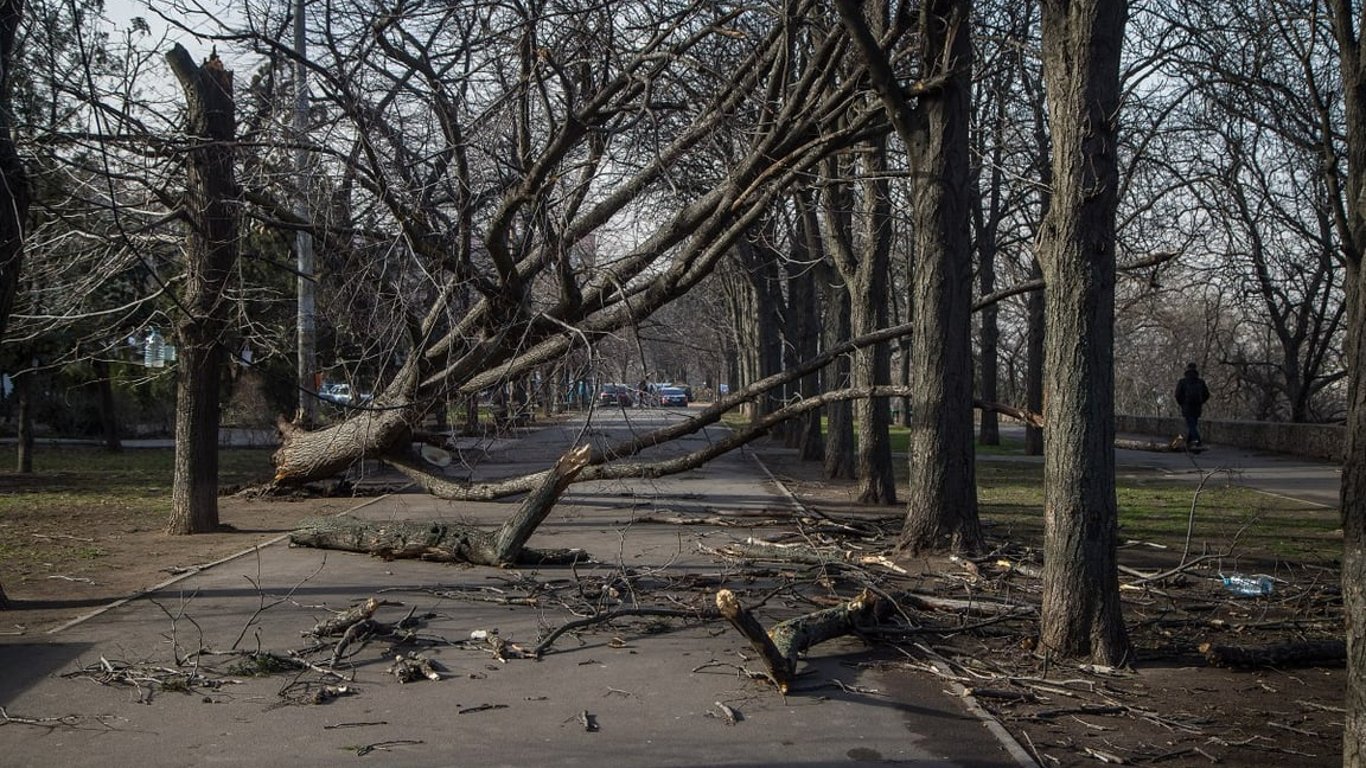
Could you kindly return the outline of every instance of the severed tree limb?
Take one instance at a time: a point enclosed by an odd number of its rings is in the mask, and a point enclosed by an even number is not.
[[[621,461],[652,446],[694,433],[719,420],[725,411],[744,401],[746,397],[728,396],[694,416],[591,454],[587,464],[570,482],[663,477],[691,470],[768,434],[775,426],[833,402],[878,397],[909,397],[914,394],[910,387],[896,384],[830,391],[792,403],[694,452],[653,462]],[[390,454],[385,461],[433,495],[446,500],[490,500],[531,491],[545,483],[555,470],[546,470],[527,475],[480,483],[453,480],[434,474],[408,456]],[[1001,413],[1037,426],[1042,424],[1042,415],[1003,404],[975,401],[976,407]]]
[[[711,610],[688,611],[690,610],[646,607],[626,607],[603,612],[570,621],[562,625],[544,638],[538,644],[530,653],[531,657],[539,660],[562,635],[578,629],[623,618],[647,616],[656,617],[691,619],[703,621],[711,621],[719,618],[719,613]]]
[[[1123,438],[1115,438],[1114,447],[1121,449],[1154,452],[1183,452],[1187,449],[1183,437],[1179,436],[1169,441],[1154,441]]]
[[[382,600],[372,597],[361,604],[348,609],[318,623],[312,628],[301,633],[303,636],[322,637],[340,636],[344,634],[355,625],[371,619],[380,606],[384,604]]]
[[[1226,668],[1342,666],[1346,662],[1347,654],[1345,640],[1324,640],[1295,642],[1266,646],[1238,646],[1204,643],[1199,646],[1200,652],[1211,665]]]
[[[521,564],[563,564],[589,559],[583,552],[576,550],[535,550],[524,547],[525,543],[553,509],[555,504],[572,481],[587,465],[592,449],[583,444],[565,453],[549,471],[536,474],[540,481],[511,517],[495,533],[464,524],[440,522],[374,522],[348,518],[329,518],[311,521],[290,534],[291,545],[364,552],[390,559],[411,558],[494,566]]]
[[[798,655],[811,647],[827,640],[851,634],[862,628],[876,624],[880,610],[886,606],[866,589],[855,599],[836,607],[818,611],[781,622],[766,632],[757,618],[743,606],[733,592],[723,589],[716,594],[717,609],[761,656],[771,679],[782,695],[788,693],[794,680]]]
[[[588,466],[592,453],[591,446],[584,444],[570,450],[560,457],[550,471],[523,501],[517,513],[506,521],[493,536],[494,556],[499,564],[513,562],[519,555],[525,543],[549,514],[560,497],[581,471]]]

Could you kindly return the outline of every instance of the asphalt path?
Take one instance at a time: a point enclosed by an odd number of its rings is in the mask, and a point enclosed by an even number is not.
[[[627,604],[636,588],[688,599],[687,579],[730,579],[743,588],[745,577],[700,548],[768,532],[766,528],[673,527],[645,522],[650,515],[704,512],[763,518],[791,503],[741,451],[684,474],[656,480],[575,484],[530,544],[538,547],[583,547],[595,556],[595,564],[533,569],[473,568],[270,545],[180,579],[149,594],[62,629],[41,642],[6,637],[0,647],[0,700],[10,721],[0,728],[0,764],[22,766],[336,765],[350,761],[403,766],[838,766],[867,763],[974,768],[1028,764],[1014,743],[1002,740],[938,679],[899,668],[899,661],[850,640],[821,644],[805,659],[796,692],[784,697],[736,672],[757,663],[744,641],[726,625],[627,621],[563,637],[543,660],[500,660],[465,639],[486,632],[526,647],[575,616],[549,595],[530,606],[497,602],[532,583],[562,588],[573,579],[614,586],[603,592]],[[446,668],[446,679],[400,684],[385,671],[391,661],[374,645],[354,658],[348,695],[323,705],[290,704],[285,685],[313,675],[234,676],[232,685],[185,693],[100,685],[76,673],[132,663],[174,669],[176,658],[193,648],[287,650],[305,646],[300,630],[371,595],[402,604],[383,608],[379,618],[393,621],[411,609],[428,618],[421,634],[454,642],[428,652]],[[541,427],[508,440],[466,443],[450,473],[489,480],[541,467],[581,439],[606,444],[683,417],[681,411],[662,409],[598,410],[590,420]],[[348,514],[373,520],[444,519],[495,525],[517,503],[452,503],[402,492],[360,504]],[[707,430],[642,456],[646,459],[700,448],[723,433]],[[766,620],[804,610],[775,601]],[[200,662],[225,668],[231,659],[221,655]],[[731,725],[721,704],[740,717]]]

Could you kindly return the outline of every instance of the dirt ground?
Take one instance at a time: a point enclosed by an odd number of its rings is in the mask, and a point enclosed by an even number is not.
[[[283,535],[304,518],[339,513],[364,501],[350,498],[318,498],[299,500],[255,500],[226,496],[219,503],[223,532],[183,537],[163,534],[164,519],[151,519],[118,507],[75,511],[67,518],[56,520],[20,515],[0,519],[0,539],[24,543],[23,557],[0,558],[0,580],[16,609],[0,613],[0,635],[17,636],[38,635],[111,602],[141,592],[191,568],[219,560]]]
[[[955,633],[925,635],[905,666],[944,677],[947,690],[971,690],[977,703],[994,715],[1042,766],[1143,765],[1340,766],[1345,672],[1341,666],[1258,665],[1242,671],[1213,667],[1199,651],[1201,644],[1259,647],[1342,638],[1341,595],[1335,568],[1275,560],[1276,590],[1269,598],[1232,599],[1208,567],[1183,576],[1122,591],[1126,621],[1135,652],[1131,669],[1100,670],[1039,658],[1033,620],[992,623],[992,619],[963,620],[979,627]],[[942,558],[925,558],[901,563],[944,596],[1039,603],[1039,580],[996,563],[1009,559],[1018,562],[1020,542],[995,541],[1003,557],[978,559],[972,566]],[[896,510],[874,510],[854,502],[852,482],[826,480],[786,450],[761,451],[764,463],[810,508],[834,515],[888,515]],[[1177,550],[1121,549],[1121,564],[1156,571],[1178,565]],[[1257,562],[1257,553],[1249,553],[1243,564]]]
[[[1277,562],[1279,583],[1272,598],[1234,600],[1206,570],[1124,591],[1125,613],[1135,650],[1132,669],[1096,670],[1036,655],[1033,620],[942,614],[935,631],[900,641],[907,660],[887,663],[913,674],[939,676],[950,695],[972,690],[975,701],[994,715],[1043,766],[1138,765],[1327,766],[1340,764],[1344,670],[1339,666],[1261,666],[1238,672],[1211,666],[1198,650],[1202,643],[1254,646],[1342,637],[1338,573],[1327,567]],[[31,556],[0,563],[0,581],[19,606],[0,616],[0,635],[36,635],[107,603],[161,583],[181,570],[217,560],[282,535],[305,517],[340,513],[364,500],[327,498],[292,501],[221,498],[222,533],[170,538],[159,531],[162,523],[107,509],[74,514],[75,519],[44,520],[15,516],[0,521],[0,538],[30,543]],[[1028,575],[1028,550],[1002,540],[997,556],[969,564],[938,557],[899,561],[925,589],[950,598],[995,599],[1038,604],[1039,580]],[[808,507],[836,517],[896,520],[897,511],[853,504],[851,484],[813,479],[818,473],[783,450],[764,451],[763,460]],[[1123,564],[1159,571],[1175,555],[1141,548],[1122,552]]]

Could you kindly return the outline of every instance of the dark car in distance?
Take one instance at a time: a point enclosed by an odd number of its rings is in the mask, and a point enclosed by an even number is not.
[[[598,404],[602,406],[630,407],[634,405],[634,400],[628,387],[618,384],[604,384],[598,396]]]
[[[683,388],[667,386],[661,387],[658,393],[659,404],[662,406],[668,406],[687,407],[689,399],[687,393]]]

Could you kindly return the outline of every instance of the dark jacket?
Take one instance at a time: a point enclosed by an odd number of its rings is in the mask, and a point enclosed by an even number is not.
[[[1174,399],[1180,407],[1183,416],[1190,417],[1200,417],[1202,410],[1202,406],[1210,398],[1210,393],[1206,384],[1196,371],[1188,370],[1183,378],[1178,382],[1175,392]]]

